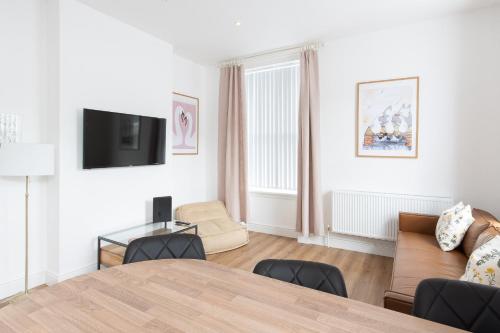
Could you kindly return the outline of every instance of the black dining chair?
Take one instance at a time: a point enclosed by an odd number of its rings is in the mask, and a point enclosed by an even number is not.
[[[123,264],[150,260],[165,259],[195,259],[206,260],[206,257],[202,241],[199,236],[191,234],[169,234],[167,235],[161,235],[138,238],[129,243],[126,249],[123,261]]]
[[[500,288],[464,281],[433,278],[421,281],[417,287],[413,309],[413,315],[421,318],[473,332],[477,333],[496,332],[500,332]]]
[[[333,294],[347,298],[347,292],[344,280],[341,271],[336,267],[322,263],[296,260],[268,259],[259,262],[255,267],[253,271],[254,273],[298,285],[317,290]]]

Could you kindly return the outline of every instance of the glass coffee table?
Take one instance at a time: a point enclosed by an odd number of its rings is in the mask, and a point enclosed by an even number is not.
[[[98,256],[97,267],[98,271],[101,267],[101,263],[107,266],[113,266],[119,263],[121,257],[122,259],[126,248],[131,241],[138,238],[150,236],[181,233],[193,230],[195,234],[198,234],[198,225],[179,221],[173,221],[171,222],[160,222],[143,224],[124,229],[103,235],[98,236],[97,254]],[[102,243],[110,243],[107,245],[101,247]],[[103,261],[103,256],[105,260]]]

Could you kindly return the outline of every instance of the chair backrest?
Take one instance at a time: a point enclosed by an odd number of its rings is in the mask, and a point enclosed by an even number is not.
[[[128,244],[124,257],[123,264],[125,264],[149,260],[164,259],[198,259],[205,260],[206,258],[204,248],[201,240],[199,236],[191,234],[169,234],[167,235],[161,235],[145,237],[136,239]]]
[[[488,332],[500,332],[500,288],[493,287],[470,282],[434,278],[424,280],[420,282],[417,288],[415,296],[413,311],[414,316],[473,332],[477,333]]]
[[[344,280],[341,272],[337,267],[321,263],[297,260],[266,259],[260,262],[256,265],[253,271],[254,273],[287,282],[333,294],[347,298],[347,292]]]

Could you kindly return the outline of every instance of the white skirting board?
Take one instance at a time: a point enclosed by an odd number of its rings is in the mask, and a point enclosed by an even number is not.
[[[248,223],[247,226],[249,231],[259,232],[273,235],[296,238],[299,243],[307,244],[311,244],[354,251],[390,257],[394,257],[395,242],[368,238],[334,233],[330,233],[329,236],[315,236],[307,237],[299,236],[295,230],[291,228],[274,226],[256,223]]]
[[[61,274],[56,274],[52,272],[46,271],[30,274],[29,279],[29,289],[45,284],[52,285],[59,282],[81,275],[89,273],[95,271],[97,267],[97,263],[93,263],[75,270]],[[18,279],[6,282],[0,284],[0,300],[10,297],[20,292],[24,291],[24,277]]]
[[[265,224],[248,222],[247,224],[247,228],[249,231],[253,231],[268,234],[286,237],[293,238],[297,238],[297,233],[294,228],[284,227]]]
[[[94,263],[90,264],[75,270],[61,274],[56,274],[52,272],[47,271],[46,274],[46,282],[49,286],[50,285],[78,276],[92,272],[96,270],[97,270],[97,263]]]
[[[395,249],[395,242],[355,236],[339,234],[335,233],[330,233],[328,242],[330,247],[344,249],[353,251],[366,253],[389,257],[394,257]]]
[[[23,277],[13,280],[5,282],[0,284],[0,300],[7,298],[20,292],[24,292],[24,275]],[[45,272],[36,272],[38,273],[33,273],[29,275],[29,288],[33,288],[41,285],[45,283],[46,279]]]
[[[298,243],[311,244],[359,252],[383,256],[390,257],[394,257],[395,247],[395,242],[355,236],[332,233],[328,235],[322,236],[312,236],[308,237],[298,236]]]

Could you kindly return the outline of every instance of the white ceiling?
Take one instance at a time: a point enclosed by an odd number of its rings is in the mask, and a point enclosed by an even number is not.
[[[79,0],[98,10],[165,40],[173,45],[176,53],[201,63],[212,64],[235,57],[310,41],[323,40],[363,32],[372,31],[471,10],[500,3],[500,0]],[[240,21],[242,26],[236,27],[235,21]]]

